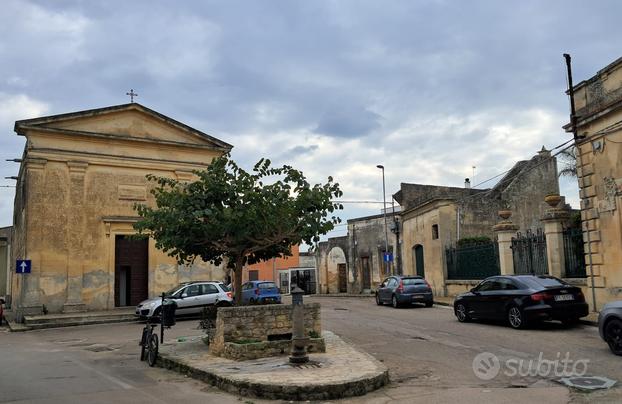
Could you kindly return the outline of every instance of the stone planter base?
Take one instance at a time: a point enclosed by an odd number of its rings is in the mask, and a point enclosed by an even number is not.
[[[233,342],[226,342],[224,345],[223,357],[234,360],[248,360],[289,354],[291,350],[291,340],[282,340],[280,341],[262,341],[258,342],[241,344]],[[307,353],[322,353],[326,351],[325,342],[323,338],[310,338]]]

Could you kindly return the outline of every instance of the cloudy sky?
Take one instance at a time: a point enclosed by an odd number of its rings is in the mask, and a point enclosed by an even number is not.
[[[22,156],[24,139],[13,134],[14,120],[126,103],[130,87],[139,92],[138,102],[234,145],[233,157],[248,168],[262,156],[300,168],[316,183],[331,175],[342,185],[345,200],[382,201],[381,173],[376,164],[386,165],[387,195],[398,190],[400,181],[460,186],[476,165],[475,184],[508,169],[518,160],[529,158],[545,144],[549,149],[569,139],[560,127],[569,120],[563,52],[572,53],[575,82],[588,78],[621,55],[622,3],[615,1],[360,1],[274,1],[113,1],[97,2],[76,0],[40,1],[0,0],[0,177],[17,175],[18,165],[3,160]],[[4,187],[0,189],[0,226],[11,225],[14,188]],[[341,218],[379,213],[381,206],[372,204],[348,204]],[[576,181],[564,180],[561,191],[577,207]],[[345,235],[343,225],[330,235]],[[14,181],[2,179],[0,185],[14,185]]]

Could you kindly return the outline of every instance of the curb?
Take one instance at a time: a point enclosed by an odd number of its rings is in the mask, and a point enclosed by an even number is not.
[[[251,397],[265,399],[276,399],[292,401],[331,400],[364,395],[390,384],[388,368],[373,376],[359,378],[354,380],[322,385],[310,385],[302,383],[294,385],[287,385],[277,384],[278,380],[273,384],[258,383],[236,380],[206,370],[198,369],[189,365],[182,360],[176,360],[165,354],[159,354],[157,361],[157,366],[174,371],[216,387],[224,391],[244,397]]]
[[[12,321],[8,321],[8,326],[11,332],[23,332],[35,330],[52,329],[71,327],[94,325],[126,323],[139,323],[139,321],[135,319],[100,319],[102,320],[80,321],[76,321],[61,323],[50,323],[26,325]]]
[[[12,332],[20,332],[29,331],[30,329],[29,327],[22,325],[24,324],[17,323],[13,321],[9,321],[7,320],[8,327],[11,333]]]
[[[597,321],[587,320],[580,320],[580,322],[581,324],[596,327],[598,327],[598,323]]]

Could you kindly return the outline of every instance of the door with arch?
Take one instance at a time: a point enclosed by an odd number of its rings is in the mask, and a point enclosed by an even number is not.
[[[425,277],[424,258],[424,254],[423,245],[418,244],[413,247],[413,257],[415,269],[415,274],[422,277]]]

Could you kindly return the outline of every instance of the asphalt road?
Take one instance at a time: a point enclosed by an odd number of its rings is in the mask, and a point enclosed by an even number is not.
[[[541,355],[548,360],[563,359],[567,353],[571,361],[587,360],[587,374],[603,376],[622,381],[622,358],[611,355],[598,336],[596,327],[578,326],[571,329],[552,323],[534,329],[515,331],[503,325],[475,323],[461,324],[454,319],[452,310],[444,307],[396,309],[376,306],[372,299],[352,298],[315,298],[308,299],[322,303],[323,328],[333,331],[349,342],[385,363],[389,369],[392,382],[390,386],[366,396],[342,401],[349,403],[418,402],[506,402],[546,400],[547,404],[559,402],[622,402],[622,388],[586,394],[567,389],[554,381],[555,376],[507,376],[505,365],[508,360],[522,360],[525,369]],[[92,403],[190,403],[201,402],[234,403],[265,402],[231,395],[163,369],[151,368],[138,360],[138,340],[142,326],[138,324],[112,324],[15,333],[9,333],[0,328],[0,402],[69,403],[87,402]],[[501,365],[498,375],[488,381],[476,377],[472,367],[474,358],[483,351],[496,355]],[[165,335],[165,339],[202,334],[197,328],[197,320],[181,321]]]
[[[138,343],[143,325],[134,323],[115,324],[73,327],[17,333],[0,332],[0,402],[39,403],[176,403],[239,403],[245,401],[202,383],[159,368],[151,368],[144,362],[139,361],[139,350]],[[165,332],[165,340],[182,336],[201,335],[201,331],[197,330],[198,320],[180,321],[172,330]]]
[[[584,401],[601,401],[622,402],[622,387],[586,394],[564,388],[556,381],[565,368],[562,360],[567,359],[566,370],[571,373],[573,365],[579,374],[586,369],[586,376],[604,376],[622,383],[622,358],[612,355],[599,336],[596,327],[580,325],[569,328],[555,321],[524,330],[514,330],[504,324],[475,322],[471,323],[458,323],[451,308],[438,306],[431,308],[420,306],[396,309],[388,306],[376,306],[374,299],[352,298],[322,298],[310,298],[321,303],[323,328],[330,329],[347,341],[368,352],[389,367],[392,384],[387,390],[388,395],[393,388],[401,399],[412,390],[416,397],[456,398],[465,401],[468,397],[484,399],[488,393],[496,401],[506,396],[542,393],[549,402]],[[482,380],[475,375],[473,364],[475,357],[483,353],[491,353],[499,359],[500,368],[497,376],[489,380]],[[530,371],[531,375],[521,376]],[[545,361],[553,361],[550,366]]]

